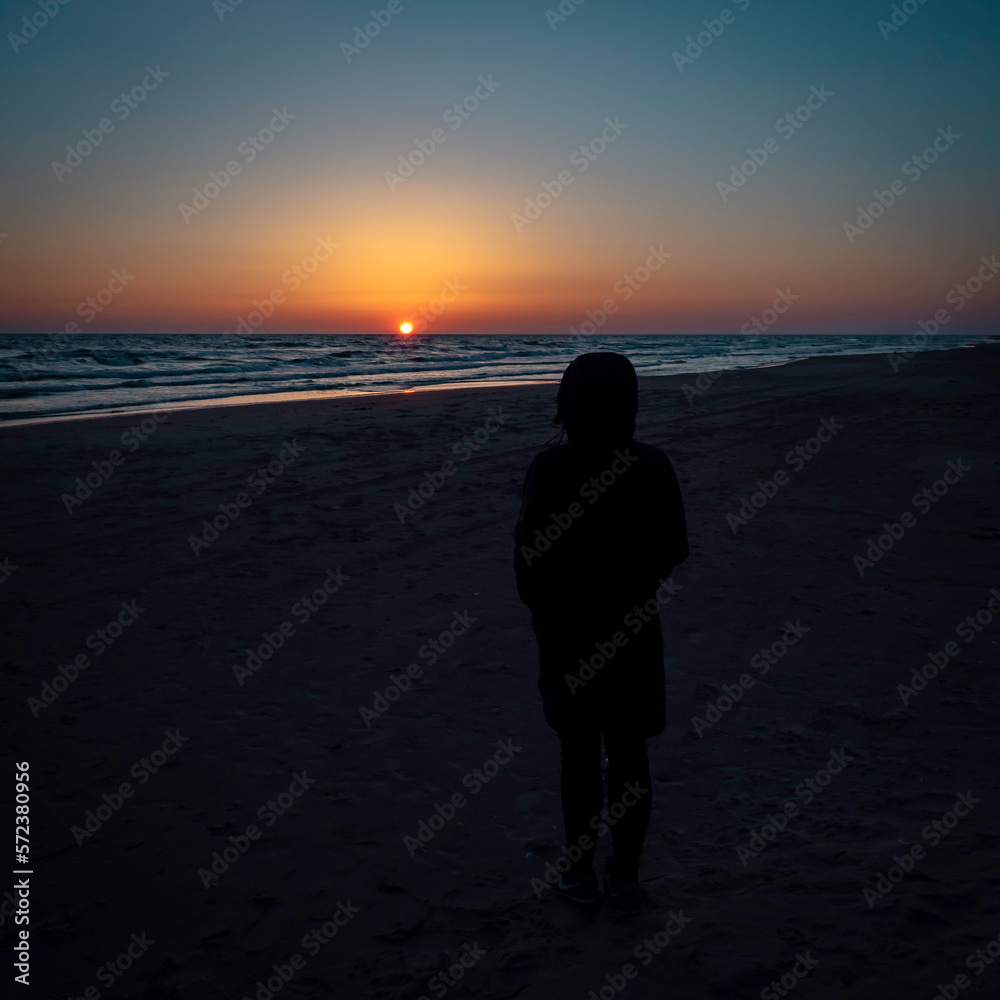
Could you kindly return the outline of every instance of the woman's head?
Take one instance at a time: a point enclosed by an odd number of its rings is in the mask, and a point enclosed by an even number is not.
[[[594,352],[581,355],[571,362],[561,380],[557,397],[557,412],[553,422],[563,425],[570,442],[626,444],[634,435],[638,403],[638,381],[634,367],[626,356],[612,352]]]

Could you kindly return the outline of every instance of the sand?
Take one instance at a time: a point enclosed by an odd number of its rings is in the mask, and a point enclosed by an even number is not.
[[[511,542],[524,469],[552,433],[554,385],[512,386],[171,411],[144,431],[136,415],[2,428],[5,581],[0,586],[8,632],[3,658],[7,759],[31,763],[31,984],[45,997],[202,998],[479,996],[485,998],[724,998],[784,995],[867,998],[928,997],[966,973],[971,997],[996,995],[1000,966],[965,961],[1000,935],[996,855],[998,675],[1000,557],[997,403],[1000,346],[918,354],[895,372],[884,355],[818,359],[704,379],[694,395],[690,375],[642,380],[638,437],[670,453],[686,500],[693,555],[673,576],[680,589],[663,611],[668,660],[668,730],[651,742],[654,814],[642,868],[643,912],[583,911],[539,888],[561,852],[557,739],[541,718],[530,617],[515,595]],[[63,499],[116,450],[111,473],[79,504]],[[945,666],[913,697],[898,693],[933,652]],[[415,511],[405,505],[428,475],[434,490]]]

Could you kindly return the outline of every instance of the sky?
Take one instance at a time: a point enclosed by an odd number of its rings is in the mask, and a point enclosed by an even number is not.
[[[12,0],[0,12],[3,142],[0,157],[0,332],[267,332],[392,333],[405,321],[434,333],[566,332],[734,333],[755,319],[770,332],[907,332],[945,310],[949,333],[993,328],[1000,310],[1000,284],[989,262],[999,251],[1000,8],[995,4],[944,0],[790,2],[685,0],[673,3],[554,0],[486,2],[287,0]]]

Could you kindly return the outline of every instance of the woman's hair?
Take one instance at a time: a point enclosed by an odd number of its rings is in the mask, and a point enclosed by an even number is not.
[[[625,444],[633,438],[638,405],[638,378],[631,361],[623,355],[612,352],[594,352],[581,355],[569,364],[561,380],[557,396],[557,410],[553,423],[562,424],[571,442],[602,444]]]

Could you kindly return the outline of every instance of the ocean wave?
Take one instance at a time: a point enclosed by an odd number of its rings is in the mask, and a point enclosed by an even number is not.
[[[630,356],[640,376],[751,367],[818,355],[883,352],[900,349],[902,338],[892,335],[612,335],[588,337],[424,334],[405,338],[393,335],[266,335],[98,335],[80,334],[64,350],[52,349],[52,338],[42,335],[0,335],[0,399],[6,419],[115,408],[135,407],[248,394],[270,395],[304,389],[379,391],[456,383],[558,378],[572,357],[589,350],[615,350]],[[928,349],[944,349],[996,338],[992,336],[938,338]]]

